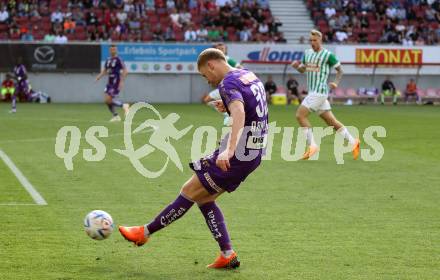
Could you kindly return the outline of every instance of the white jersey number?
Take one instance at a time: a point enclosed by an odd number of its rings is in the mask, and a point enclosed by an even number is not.
[[[268,112],[267,103],[265,102],[266,98],[266,94],[264,86],[262,82],[258,82],[257,84],[252,84],[250,88],[258,103],[258,106],[256,107],[256,111],[259,118],[264,117]]]

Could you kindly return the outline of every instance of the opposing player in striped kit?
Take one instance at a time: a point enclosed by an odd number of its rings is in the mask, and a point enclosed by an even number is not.
[[[352,146],[352,152],[355,160],[358,159],[360,147],[359,148],[360,141],[352,136],[344,125],[338,121],[331,111],[331,107],[328,99],[328,95],[331,89],[337,88],[341,80],[343,73],[341,64],[335,55],[322,46],[322,34],[317,30],[311,30],[310,35],[310,39],[311,49],[306,50],[301,61],[293,61],[291,66],[301,73],[306,73],[308,86],[308,94],[297,110],[296,117],[305,134],[308,146],[303,156],[304,160],[308,159],[314,155],[319,149],[314,139],[312,131],[312,127],[308,118],[309,112],[316,112],[329,126],[333,126],[335,130],[343,136]],[[336,71],[336,76],[333,82],[328,83],[328,79],[332,66]]]

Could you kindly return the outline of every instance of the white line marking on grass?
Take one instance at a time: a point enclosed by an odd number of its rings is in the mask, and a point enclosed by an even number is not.
[[[39,206],[39,204],[31,203],[33,204],[25,203],[0,203],[0,206]]]
[[[47,205],[47,203],[44,199],[33,186],[11,160],[1,149],[0,152],[0,157],[10,169],[22,185],[31,196],[37,205]]]
[[[53,137],[49,138],[35,138],[25,139],[7,140],[0,140],[0,144],[14,143],[23,142],[40,142],[55,141],[56,139],[56,137]],[[110,135],[105,138],[110,138],[114,137],[121,136],[125,135],[125,133],[117,133]],[[152,131],[155,129],[150,129],[146,130],[135,134],[144,134]],[[81,139],[85,138],[86,137],[82,136]]]

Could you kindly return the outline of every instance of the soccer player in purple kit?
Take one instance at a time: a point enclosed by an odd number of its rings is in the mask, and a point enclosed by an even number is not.
[[[96,78],[96,81],[98,81],[106,74],[110,75],[109,76],[108,82],[105,88],[105,102],[113,116],[111,122],[121,121],[121,119],[117,112],[115,111],[114,107],[122,107],[127,116],[129,109],[129,103],[123,103],[116,99],[122,89],[126,77],[128,72],[122,60],[118,57],[117,53],[117,49],[116,45],[110,45],[110,57],[106,61],[104,67],[100,73]]]
[[[12,108],[10,112],[11,113],[16,113],[16,108],[17,96],[21,95],[22,94],[26,96],[27,97],[30,91],[30,87],[29,83],[27,79],[27,71],[25,65],[24,66],[22,57],[18,57],[17,60],[17,64],[14,68],[13,71],[16,81],[15,90],[13,95],[12,96]]]
[[[149,239],[151,235],[180,218],[196,203],[205,219],[208,226],[214,238],[218,243],[221,251],[216,260],[207,268],[239,268],[240,262],[236,253],[233,249],[222,212],[215,201],[224,192],[233,192],[260,164],[265,148],[268,129],[268,111],[263,83],[250,71],[229,66],[224,54],[216,49],[210,48],[205,50],[200,54],[197,62],[199,71],[210,84],[219,88],[221,99],[217,101],[216,107],[220,111],[228,112],[233,119],[231,131],[221,142],[220,148],[216,150],[210,155],[190,164],[191,168],[195,173],[183,186],[176,200],[170,204],[147,225],[130,227],[120,226],[119,230],[123,237],[138,246],[144,245]]]

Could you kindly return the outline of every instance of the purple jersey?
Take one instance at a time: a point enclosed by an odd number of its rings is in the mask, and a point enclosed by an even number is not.
[[[14,70],[14,74],[17,80],[17,81],[26,80],[27,78],[27,73],[26,68],[23,64],[19,64],[15,66],[13,72]]]
[[[236,149],[235,154],[230,160],[230,168],[225,172],[220,169],[216,164],[217,157],[224,148],[229,136],[227,135],[222,141],[221,147],[208,156],[190,164],[191,170],[192,168],[202,184],[210,194],[219,193],[222,189],[230,192],[234,191],[246,178],[251,173],[260,165],[267,140],[268,126],[268,109],[266,101],[266,95],[263,83],[257,78],[255,74],[247,70],[234,69],[228,73],[218,87],[221,97],[226,108],[233,101],[237,100],[243,103],[245,112],[245,122],[243,132]]]
[[[122,69],[124,68],[124,64],[120,58],[116,56],[117,57],[110,57],[106,60],[105,65],[105,69],[106,69],[109,76],[108,82],[107,86],[113,86],[118,87],[120,82],[121,74]]]
[[[244,104],[245,118],[244,128],[240,144],[243,147],[246,154],[251,150],[256,150],[260,151],[259,156],[261,156],[265,148],[268,129],[268,110],[264,85],[259,78],[257,78],[255,74],[245,69],[236,69],[228,73],[218,87],[222,100],[229,114],[228,106],[231,102],[237,100]]]

